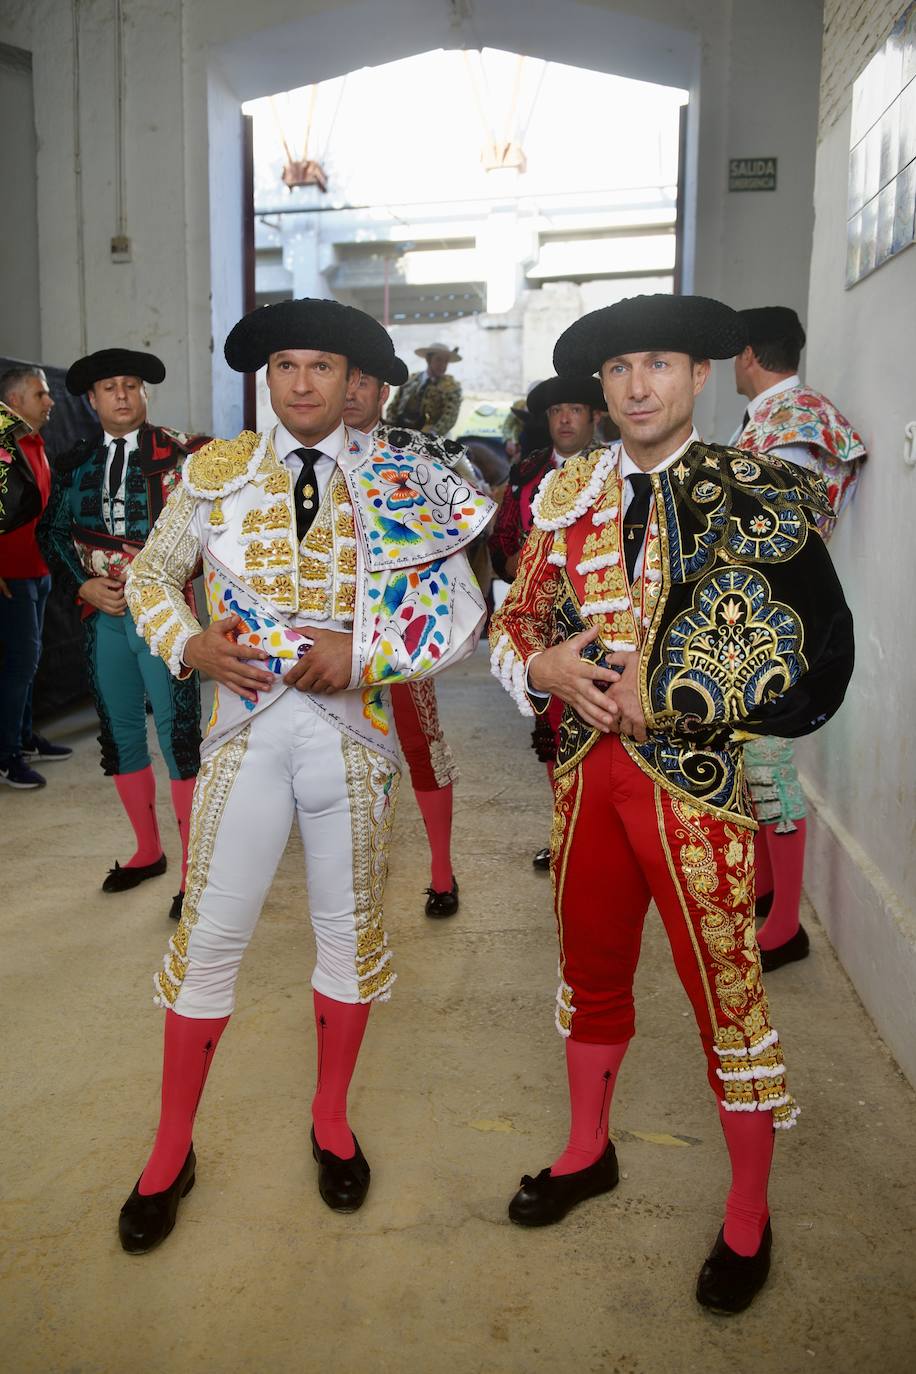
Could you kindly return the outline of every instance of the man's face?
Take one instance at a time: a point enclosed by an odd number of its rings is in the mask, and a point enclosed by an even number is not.
[[[358,368],[348,369],[347,359],[342,355],[321,350],[291,349],[270,354],[266,378],[274,413],[289,432],[307,446],[313,445],[334,431],[341,420],[349,389],[353,390],[361,375]]]
[[[88,392],[89,401],[96,412],[104,430],[115,438],[130,433],[146,420],[148,400],[144,382],[137,376],[118,376],[99,380]]]
[[[450,361],[449,352],[436,350],[427,354],[427,368],[432,377],[438,378],[445,375]]]
[[[660,454],[669,439],[679,436],[691,423],[695,397],[703,388],[710,372],[709,361],[692,362],[688,354],[663,351],[624,354],[606,360],[601,369],[601,379],[610,415],[619,427],[624,445],[633,457],[658,448]]]
[[[18,389],[9,395],[9,405],[29,423],[34,431],[39,431],[47,421],[55,403],[49,392],[45,373],[27,376],[20,384]]]
[[[343,418],[346,425],[366,433],[370,432],[379,421],[382,411],[390,393],[391,387],[366,373],[361,373],[355,387],[351,384],[348,389],[346,402],[343,413]]]
[[[565,458],[577,453],[592,441],[594,429],[593,413],[591,407],[578,403],[563,402],[549,407],[546,413],[551,439],[558,454]]]

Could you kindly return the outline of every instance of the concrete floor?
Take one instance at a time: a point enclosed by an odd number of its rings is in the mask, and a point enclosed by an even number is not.
[[[290,844],[242,972],[238,1011],[221,1045],[197,1124],[198,1181],[167,1244],[149,1257],[126,1257],[117,1245],[116,1214],[142,1167],[156,1123],[162,1015],[152,1007],[151,976],[163,953],[175,872],[118,899],[98,891],[107,866],[130,851],[114,789],[97,768],[94,730],[58,723],[50,732],[78,744],[73,761],[49,766],[43,792],[0,795],[3,844],[4,1228],[0,1369],[11,1374],[402,1374],[542,1374],[564,1369],[580,1374],[899,1374],[916,1369],[915,1098],[864,1013],[809,909],[813,957],[770,978],[770,994],[803,1115],[798,1129],[778,1139],[771,1197],[776,1251],[770,1283],[749,1314],[730,1320],[703,1313],[692,1298],[695,1273],[720,1224],[727,1160],[686,1000],[676,980],[657,917],[650,916],[639,977],[640,1032],[625,1063],[612,1117],[623,1177],[614,1194],[582,1206],[559,1227],[526,1233],[506,1221],[505,1205],[523,1171],[537,1172],[563,1147],[567,1122],[562,1047],[552,1022],[556,959],[547,879],[531,870],[530,854],[548,838],[548,790],[519,715],[489,676],[484,652],[442,682],[442,714],[464,774],[456,795],[455,852],[463,905],[454,921],[434,924],[421,914],[426,872],[421,823],[408,786],[402,792],[388,900],[389,928],[400,974],[392,1003],[375,1009],[351,1098],[352,1120],[374,1169],[369,1201],[356,1216],[335,1216],[319,1200],[306,1136],[314,1064],[308,981],[312,956],[296,840]],[[173,862],[177,839],[162,786],[162,823]]]

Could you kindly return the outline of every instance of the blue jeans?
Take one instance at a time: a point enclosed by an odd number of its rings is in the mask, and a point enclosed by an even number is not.
[[[6,579],[11,597],[0,595],[0,759],[5,759],[21,751],[23,743],[30,741],[32,733],[32,687],[40,659],[44,613],[51,586],[50,575],[40,577]]]

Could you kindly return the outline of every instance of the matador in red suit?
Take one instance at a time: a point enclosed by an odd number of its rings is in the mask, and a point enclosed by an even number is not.
[[[679,976],[693,1007],[733,1171],[722,1228],[700,1271],[696,1295],[701,1305],[729,1314],[747,1307],[768,1276],[772,1238],[766,1194],[775,1130],[793,1126],[797,1113],[764,989],[754,924],[753,819],[743,775],[742,742],[758,733],[793,737],[812,732],[839,708],[853,665],[851,617],[815,520],[830,509],[822,481],[790,463],[700,442],[692,420],[694,399],[708,379],[711,358],[733,357],[744,345],[744,326],[735,311],[706,298],[657,296],[632,298],[582,317],[559,339],[553,359],[559,374],[599,371],[609,411],[622,440],[572,461],[543,484],[533,505],[535,530],[524,546],[515,582],[491,629],[495,671],[526,715],[539,712],[551,696],[565,701],[554,774],[555,805],[551,857],[560,952],[556,1023],[565,1039],[571,1108],[570,1141],[560,1158],[534,1178],[525,1176],[508,1209],[512,1220],[528,1227],[557,1222],[577,1203],[616,1187],[619,1167],[607,1132],[610,1102],[635,1023],[632,987],[646,910],[653,900],[664,924]]]
[[[491,561],[497,576],[510,583],[515,577],[522,548],[533,526],[532,504],[540,484],[546,476],[593,447],[596,421],[605,404],[600,385],[594,376],[554,377],[536,384],[529,392],[525,403],[530,420],[546,423],[550,444],[523,455],[511,466],[505,493],[492,528],[489,543]],[[532,731],[532,747],[551,775],[557,747],[556,734],[562,712],[562,702],[553,701],[535,718]],[[537,851],[532,860],[535,869],[549,869],[550,851],[548,846]]]

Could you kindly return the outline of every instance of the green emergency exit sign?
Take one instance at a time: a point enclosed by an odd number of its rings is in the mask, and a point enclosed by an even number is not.
[[[777,158],[759,157],[761,158],[734,158],[729,160],[729,191],[775,191],[777,183]]]

